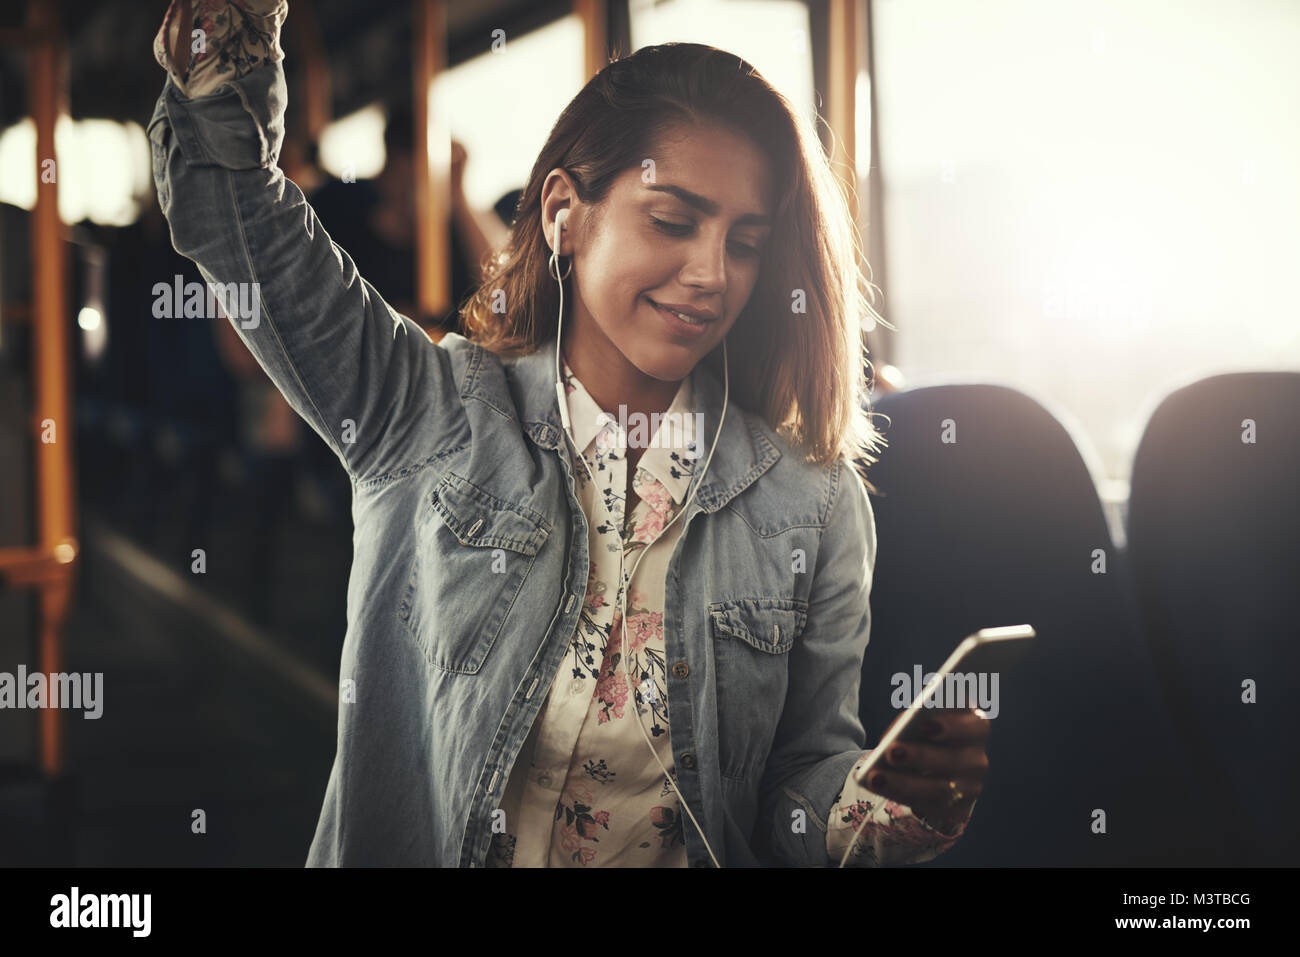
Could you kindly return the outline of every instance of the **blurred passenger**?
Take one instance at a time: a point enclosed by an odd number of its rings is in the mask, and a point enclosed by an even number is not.
[[[472,294],[481,280],[484,259],[503,247],[509,231],[499,218],[474,208],[464,194],[463,177],[469,156],[461,143],[452,142],[451,183],[451,309],[439,316],[421,315],[416,306],[415,225],[414,206],[413,123],[409,105],[391,108],[384,136],[386,158],[384,167],[375,179],[350,182],[332,178],[313,193],[299,183],[332,239],[352,257],[359,271],[399,313],[416,319],[436,341],[458,327],[458,306]]]

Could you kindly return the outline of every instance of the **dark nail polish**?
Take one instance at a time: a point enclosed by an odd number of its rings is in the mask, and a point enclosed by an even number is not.
[[[901,761],[906,758],[906,750],[900,747],[893,747],[890,752],[890,759],[895,762]]]
[[[886,780],[884,774],[876,774],[871,781],[871,786],[877,788],[882,787],[886,784]]]

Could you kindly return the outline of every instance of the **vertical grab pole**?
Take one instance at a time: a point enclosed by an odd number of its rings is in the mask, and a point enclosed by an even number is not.
[[[865,0],[865,25],[864,52],[867,84],[869,136],[867,157],[859,157],[859,168],[866,180],[866,197],[863,214],[866,223],[865,252],[872,271],[872,280],[880,289],[883,297],[887,291],[887,268],[883,212],[883,183],[879,144],[879,124],[877,120],[877,89],[874,50],[875,35],[872,0]],[[894,340],[891,335],[892,330],[877,328],[873,335],[868,335],[872,360],[878,371],[883,365],[892,364],[894,353]]]
[[[286,21],[287,37],[302,61],[305,82],[300,89],[293,90],[295,98],[301,97],[302,123],[301,132],[308,142],[318,145],[323,131],[333,117],[332,96],[332,80],[316,6],[314,0],[296,0],[293,17]],[[316,183],[309,168],[292,168],[282,163],[286,175],[308,193]],[[291,157],[293,163],[302,162],[305,167],[307,157]]]
[[[583,43],[585,72],[583,78],[584,83],[599,72],[608,62],[609,49],[607,0],[573,0],[573,11],[581,19],[584,29],[584,38]]]
[[[32,218],[34,415],[32,423],[35,445],[39,549],[54,560],[53,568],[40,584],[39,668],[48,675],[62,670],[61,632],[67,613],[71,592],[73,564],[77,553],[71,449],[75,434],[71,413],[68,337],[66,248],[58,208],[58,168],[55,147],[55,125],[59,116],[66,113],[67,65],[56,5],[40,0],[28,0],[29,49],[28,70],[30,109],[36,126],[37,196]],[[63,764],[62,708],[43,708],[40,715],[40,763],[47,778],[60,774]]]
[[[453,306],[450,278],[450,128],[443,103],[430,108],[432,85],[446,65],[446,0],[412,0],[413,46],[413,118],[414,128],[413,165],[416,224],[417,316],[413,317],[423,325],[442,316]]]

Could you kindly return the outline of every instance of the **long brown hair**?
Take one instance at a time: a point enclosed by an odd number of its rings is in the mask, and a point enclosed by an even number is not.
[[[660,137],[674,124],[718,124],[747,136],[770,161],[777,189],[772,236],[763,253],[758,282],[727,340],[732,398],[739,406],[757,414],[812,462],[829,467],[842,455],[859,467],[862,478],[885,442],[866,411],[864,319],[880,320],[870,302],[874,290],[861,268],[861,239],[849,207],[853,191],[840,185],[816,136],[807,132],[790,103],[747,62],[730,53],[699,43],[669,43],[645,48],[610,63],[590,80],[562,112],[530,172],[507,247],[485,264],[485,279],[460,310],[466,337],[502,357],[529,354],[554,337],[560,295],[547,265],[550,252],[543,235],[540,194],[547,175],[557,167],[570,174],[582,202],[599,205],[621,172],[640,167]],[[721,382],[721,348],[704,359]]]

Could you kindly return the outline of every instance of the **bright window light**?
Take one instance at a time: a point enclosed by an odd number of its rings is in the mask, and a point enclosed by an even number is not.
[[[1134,446],[1153,400],[1191,379],[1230,370],[1300,368],[1300,335],[1293,276],[1300,257],[1300,178],[1295,175],[1300,126],[1293,121],[1300,82],[1300,6],[1289,0],[1256,0],[1245,7],[1208,0],[1148,0],[1142,3],[1012,0],[974,4],[961,0],[874,0],[877,103],[888,273],[882,314],[899,329],[893,358],[914,386],[931,376],[1003,382],[1072,412],[1094,443],[1111,478],[1127,479]]]
[[[384,133],[386,125],[386,115],[380,104],[373,104],[328,124],[321,133],[318,156],[320,166],[335,178],[356,180],[373,178],[381,172],[385,164]]]
[[[451,137],[464,144],[467,152],[464,187],[469,204],[479,209],[490,209],[505,193],[522,187],[557,118],[587,79],[583,74],[583,30],[580,18],[571,15],[519,36],[505,35],[495,51],[491,34],[483,35],[484,52],[446,71],[434,81],[431,91],[432,110],[443,109]]]
[[[806,123],[813,129],[814,105],[809,19],[807,5],[796,0],[670,0],[658,3],[653,0],[633,0],[630,5],[631,38],[634,49],[674,41],[707,44],[737,55],[752,64],[772,86],[785,95],[798,110]]]
[[[67,224],[87,220],[102,225],[125,226],[137,219],[145,192],[152,189],[148,141],[144,130],[138,123],[93,119],[75,121],[65,115],[58,118],[55,125],[56,157],[41,158],[38,171],[35,124],[29,116],[0,133],[0,200],[30,210],[35,206],[38,172],[53,176],[58,187],[58,207],[61,220]]]

